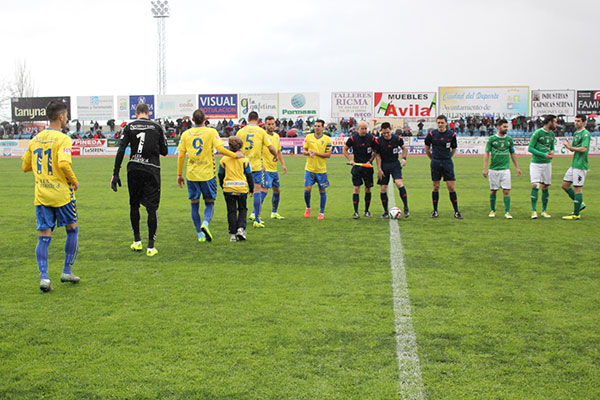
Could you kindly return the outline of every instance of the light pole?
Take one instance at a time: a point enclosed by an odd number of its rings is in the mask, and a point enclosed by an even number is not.
[[[168,0],[160,1],[162,0],[153,0],[151,1],[153,17],[157,20],[158,36],[158,51],[157,80],[158,94],[165,94],[166,90],[166,76],[165,53],[165,19],[169,17],[169,9]]]

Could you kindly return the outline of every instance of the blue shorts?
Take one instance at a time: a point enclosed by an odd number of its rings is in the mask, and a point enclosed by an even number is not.
[[[53,229],[55,227],[61,227],[75,223],[78,219],[77,214],[76,201],[74,200],[61,207],[53,207],[41,205],[36,205],[37,230]]]
[[[216,200],[216,179],[212,178],[211,180],[205,181],[192,181],[188,180],[187,184],[189,196],[187,197],[191,200],[196,200],[200,198],[200,195],[202,195],[205,201],[209,199]]]
[[[258,171],[253,171],[252,173],[254,184],[259,184],[263,187],[265,182],[264,171],[260,170]]]
[[[304,178],[305,182],[305,186],[313,186],[317,182],[319,189],[325,189],[330,185],[327,177],[327,173],[315,173],[305,170],[305,174]]]
[[[264,175],[264,183],[262,186],[265,188],[270,188],[274,187],[279,188],[280,184],[278,172],[270,172],[266,171]]]

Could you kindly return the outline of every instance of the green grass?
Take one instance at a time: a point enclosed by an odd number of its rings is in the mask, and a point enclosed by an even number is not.
[[[388,223],[377,218],[352,221],[351,180],[344,158],[331,158],[326,221],[303,219],[303,158],[286,158],[289,173],[282,177],[281,221],[266,220],[267,229],[248,231],[248,242],[228,243],[225,206],[220,192],[211,228],[215,241],[198,244],[189,213],[187,191],[175,185],[175,158],[163,159],[163,193],[159,212],[158,257],[130,252],[127,189],[113,193],[108,186],[113,160],[109,158],[76,158],[73,165],[82,185],[77,193],[80,222],[80,251],[73,270],[83,278],[79,286],[59,283],[64,253],[64,229],[56,230],[50,249],[50,274],[56,290],[40,295],[34,250],[36,241],[32,175],[20,173],[20,159],[1,159],[0,216],[0,398],[63,398],[344,399],[394,399],[399,393],[393,318]],[[593,171],[600,161],[593,157],[584,194],[588,207],[581,221],[562,221],[559,217],[571,211],[571,203],[558,187],[569,159],[555,159],[549,211],[553,219],[529,221],[529,177],[513,178],[513,220],[488,219],[488,186],[481,174],[481,158],[456,158],[458,200],[466,220],[454,221],[445,188],[440,195],[440,219],[429,220],[431,191],[426,158],[410,158],[404,175],[411,207],[411,218],[399,221],[405,253],[410,296],[426,395],[430,399],[584,399],[600,397],[600,339],[598,253],[600,180]],[[380,215],[378,189],[373,195],[373,215]],[[522,169],[527,173],[528,159],[520,158]],[[314,190],[313,209],[318,206],[318,193]]]

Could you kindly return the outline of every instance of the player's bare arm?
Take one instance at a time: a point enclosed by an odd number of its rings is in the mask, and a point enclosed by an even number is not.
[[[490,154],[489,152],[485,152],[484,154],[483,169],[483,177],[486,178],[488,177],[488,166]]]
[[[432,159],[432,154],[430,148],[431,147],[427,145],[423,146],[425,147],[425,152],[428,158],[431,159]]]
[[[402,151],[401,155],[402,159],[401,160],[401,166],[404,168],[407,162],[407,150],[406,146],[401,146]]]
[[[277,153],[278,160],[279,160],[282,166],[283,170],[283,174],[286,174],[287,172],[287,168],[283,159],[283,156],[280,149]]]
[[[354,165],[354,161],[350,155],[349,151],[349,147],[346,145],[344,145],[343,150],[343,154],[350,163],[352,165]]]
[[[516,154],[517,153],[511,153],[510,156],[512,161],[515,166],[517,172],[517,176],[519,177],[522,176],[522,172],[518,164],[518,160]]]

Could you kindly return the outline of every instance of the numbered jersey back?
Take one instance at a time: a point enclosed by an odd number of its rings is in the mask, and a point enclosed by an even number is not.
[[[60,207],[75,199],[74,193],[65,175],[60,167],[60,163],[64,161],[71,164],[71,139],[66,135],[59,131],[51,129],[46,129],[40,133],[30,141],[28,148],[22,158],[24,162],[31,165],[33,173],[35,177],[35,193],[34,204],[55,207]]]
[[[166,141],[162,127],[155,122],[147,119],[139,119],[132,122],[125,127],[122,140],[129,144],[131,152],[128,166],[128,170],[133,169],[138,169],[147,170],[151,172],[160,168],[160,164],[159,155],[167,155],[168,151]]]

